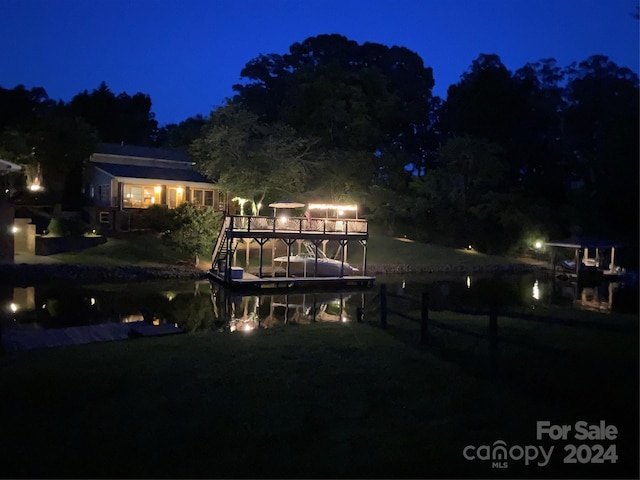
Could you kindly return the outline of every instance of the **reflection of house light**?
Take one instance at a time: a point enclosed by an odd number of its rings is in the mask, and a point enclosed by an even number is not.
[[[46,305],[47,307],[46,303],[43,303],[41,307],[41,309],[44,309],[42,310],[46,309]]]
[[[16,313],[18,309],[18,305],[14,304],[16,303],[11,303],[10,306],[10,310],[14,313]]]
[[[471,280],[470,276],[467,276],[466,279],[466,284],[467,288],[470,288],[471,284]]]
[[[96,304],[96,299],[93,297],[91,297],[90,300],[90,305],[93,306]]]
[[[535,300],[539,300],[540,298],[540,294],[539,283],[537,279],[534,283],[532,291],[532,295]]]

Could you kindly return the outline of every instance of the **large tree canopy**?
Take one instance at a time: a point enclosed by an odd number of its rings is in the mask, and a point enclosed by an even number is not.
[[[312,166],[311,151],[314,142],[297,136],[291,128],[281,123],[268,124],[259,120],[257,115],[244,109],[238,105],[231,104],[213,111],[201,137],[192,144],[191,153],[197,163],[197,168],[210,178],[218,180],[219,184],[237,196],[253,201],[254,207],[266,199],[273,200],[298,197],[304,189],[307,175]]]
[[[82,118],[98,131],[103,142],[117,143],[124,142],[129,144],[149,146],[154,144],[157,134],[158,125],[155,116],[151,110],[152,103],[149,96],[139,92],[131,96],[124,92],[116,95],[102,82],[100,86],[91,92],[85,91],[73,97],[68,106],[73,114]]]

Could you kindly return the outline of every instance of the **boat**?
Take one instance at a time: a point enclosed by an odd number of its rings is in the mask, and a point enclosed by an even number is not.
[[[337,277],[357,275],[359,270],[346,262],[329,258],[322,251],[317,249],[310,241],[303,242],[306,252],[301,252],[295,255],[278,257],[274,258],[274,262],[286,271],[288,266],[288,274],[291,276],[314,277]]]

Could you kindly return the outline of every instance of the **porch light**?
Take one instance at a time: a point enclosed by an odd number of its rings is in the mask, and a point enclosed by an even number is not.
[[[16,234],[19,230],[17,226],[12,226],[11,231],[12,234]]]
[[[161,187],[159,186],[155,186],[154,188],[154,192],[157,194],[161,193]]]

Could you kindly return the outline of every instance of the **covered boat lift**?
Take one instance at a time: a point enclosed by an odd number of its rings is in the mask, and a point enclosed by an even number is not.
[[[576,239],[578,240],[558,241],[550,241],[543,244],[547,247],[569,249],[574,251],[573,260],[573,268],[575,269],[572,275],[579,277],[581,272],[586,271],[597,272],[606,277],[616,277],[625,271],[615,263],[616,248],[620,248],[622,245],[618,243],[594,239]],[[556,272],[557,262],[557,256],[554,249],[552,261],[554,273]],[[608,264],[604,263],[607,261],[607,252],[609,252],[608,259]]]

